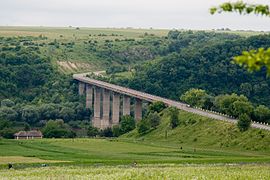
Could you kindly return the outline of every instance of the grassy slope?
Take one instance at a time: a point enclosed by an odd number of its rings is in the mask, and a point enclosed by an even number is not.
[[[240,132],[235,124],[215,120],[182,111],[179,114],[179,118],[181,123],[179,127],[172,129],[169,127],[169,123],[168,112],[165,111],[162,117],[161,125],[158,128],[143,136],[140,136],[137,132],[137,130],[135,130],[130,133],[123,136],[122,138],[132,138],[140,141],[151,142],[157,142],[160,144],[186,149],[213,149],[219,151],[233,151],[237,152],[241,151],[250,154],[257,152],[262,152],[269,155],[270,153],[270,132],[268,131],[256,129],[252,128],[245,132]],[[167,130],[167,138],[164,137]]]
[[[239,132],[236,127],[232,124],[209,119],[185,112],[180,112],[179,117],[181,120],[181,126],[172,130],[168,128],[168,118],[166,110],[163,116],[162,124],[157,129],[142,137],[139,136],[136,130],[118,139],[53,139],[31,140],[0,140],[0,156],[17,156],[34,157],[47,160],[70,161],[59,163],[84,164],[94,164],[98,163],[107,164],[128,164],[135,161],[139,163],[228,163],[251,162],[265,162],[270,163],[270,132],[256,129],[251,129],[243,133]],[[165,137],[165,131],[167,128],[168,134],[167,140]]]

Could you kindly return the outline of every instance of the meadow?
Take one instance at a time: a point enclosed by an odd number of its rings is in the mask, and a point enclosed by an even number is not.
[[[2,179],[100,179],[104,180],[121,179],[192,179],[220,179],[224,180],[229,179],[246,180],[257,179],[266,180],[270,178],[269,169],[270,171],[270,165],[236,165],[234,164],[228,165],[175,165],[167,164],[166,166],[156,164],[158,165],[120,166],[102,166],[104,167],[96,166],[65,166],[36,168],[31,168],[15,170],[14,169],[8,170],[0,170],[0,175]]]

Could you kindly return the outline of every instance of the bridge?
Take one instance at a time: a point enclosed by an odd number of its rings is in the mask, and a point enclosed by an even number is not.
[[[74,74],[72,78],[79,82],[79,94],[81,95],[86,94],[86,108],[90,108],[94,110],[92,125],[95,127],[103,129],[119,124],[120,114],[125,115],[130,115],[131,109],[131,99],[134,99],[134,117],[136,121],[140,121],[142,118],[142,105],[143,101],[151,103],[153,102],[160,101],[164,103],[168,106],[172,106],[184,111],[185,111],[214,119],[219,120],[225,121],[233,123],[237,123],[237,119],[235,119],[229,116],[218,113],[196,108],[192,108],[187,104],[153,95],[139,91],[105,82],[93,79],[86,76],[89,73],[85,73],[81,74]],[[255,128],[270,130],[270,126],[263,124],[253,122],[251,126]],[[119,101],[121,97],[122,101]],[[122,109],[119,108],[122,107]]]

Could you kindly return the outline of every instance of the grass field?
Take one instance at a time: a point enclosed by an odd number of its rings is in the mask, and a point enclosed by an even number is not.
[[[247,180],[257,179],[266,180],[270,178],[270,174],[269,173],[270,169],[270,165],[201,165],[197,166],[193,165],[187,165],[183,166],[166,164],[166,166],[162,165],[150,165],[128,166],[106,166],[102,167],[98,166],[75,166],[57,167],[31,168],[15,170],[0,170],[0,175],[2,179],[72,179],[100,179],[104,180],[121,179],[220,179],[224,180],[228,179]]]

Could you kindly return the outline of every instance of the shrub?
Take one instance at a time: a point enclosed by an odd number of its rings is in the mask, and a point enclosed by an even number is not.
[[[149,113],[158,112],[158,113],[165,109],[166,107],[167,106],[163,103],[164,102],[159,101],[155,102],[149,105],[148,109]]]
[[[156,128],[160,123],[161,119],[158,113],[156,112],[152,113],[150,113],[147,117],[146,119],[149,123],[151,128]]]
[[[14,137],[15,132],[16,134],[16,130],[12,128],[4,128],[4,129],[0,131],[0,136],[1,136],[8,139],[13,139]]]
[[[142,135],[148,133],[151,128],[150,124],[149,123],[146,119],[144,119],[138,123],[137,128],[139,134]]]
[[[91,125],[88,127],[87,134],[89,137],[94,137],[98,135],[99,135],[99,130]]]
[[[105,129],[100,131],[100,136],[105,137],[113,137],[113,133],[111,127],[110,129],[109,127]]]
[[[121,135],[120,130],[120,129],[119,125],[114,125],[112,129],[113,135],[115,137],[117,137]]]
[[[172,107],[168,110],[170,111],[169,116],[170,120],[170,124],[172,128],[176,128],[180,123],[179,118],[178,120],[178,116],[179,112],[177,108],[173,107]]]
[[[49,120],[46,124],[46,125],[42,130],[43,134],[45,138],[71,138],[76,137],[76,133],[70,129],[70,127],[66,124],[65,124],[63,120]]]
[[[120,130],[121,134],[124,134],[134,129],[135,129],[135,122],[134,118],[128,115],[124,115],[126,116],[122,116],[120,120]]]
[[[251,120],[249,116],[246,114],[241,114],[239,117],[239,119],[237,125],[241,132],[242,130],[242,132],[248,130],[251,124]]]

